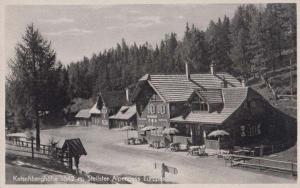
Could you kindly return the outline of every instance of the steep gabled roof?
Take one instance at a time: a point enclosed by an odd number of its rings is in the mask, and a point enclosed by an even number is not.
[[[80,139],[78,138],[74,139],[66,139],[62,147],[63,150],[67,150],[69,151],[71,156],[74,157],[72,156],[83,155],[87,155],[87,153]]]
[[[90,110],[89,113],[92,114],[100,114],[101,112],[97,107],[97,101]]]
[[[238,87],[234,88],[224,88],[222,89],[222,93],[224,100],[224,108],[219,112],[211,112],[213,113],[205,112],[191,112],[187,115],[186,116],[182,115],[179,116],[171,119],[171,122],[194,122],[201,123],[216,124],[220,124],[222,123],[232,115],[243,103],[246,99],[248,95],[249,88],[247,87]]]
[[[120,107],[126,103],[126,95],[125,91],[102,91],[104,92],[100,92],[100,96],[107,107],[112,108],[116,107]]]
[[[228,87],[241,87],[241,83],[237,79],[230,75],[226,73],[222,73],[213,75],[208,73],[206,74],[190,74],[190,80],[187,80],[185,75],[151,75],[147,74],[142,77],[139,81],[147,81],[156,92],[162,97],[164,101],[168,102],[172,102],[185,101],[188,99],[195,89],[207,90],[208,89],[221,89],[222,87],[223,79],[225,79]]]
[[[83,109],[79,111],[75,116],[77,118],[90,118],[91,114],[90,113],[90,109]]]
[[[110,116],[109,119],[113,119],[128,120],[134,116],[135,114],[136,116],[136,105],[133,105],[129,106],[122,106],[118,112],[114,115]]]

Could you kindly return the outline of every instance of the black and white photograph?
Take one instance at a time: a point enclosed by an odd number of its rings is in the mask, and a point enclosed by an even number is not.
[[[3,105],[5,110],[3,114],[3,158],[5,158],[3,185],[60,184],[130,184],[134,185],[163,184],[290,184],[297,185],[297,2],[281,3],[276,2],[246,3],[213,3],[202,1],[173,3],[169,1],[164,3],[154,2],[136,3],[58,4],[3,4],[4,16],[4,39],[3,77],[5,85]]]

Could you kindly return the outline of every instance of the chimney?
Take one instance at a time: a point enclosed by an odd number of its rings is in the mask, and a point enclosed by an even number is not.
[[[190,75],[188,62],[185,62],[186,78],[188,80],[190,80]]]
[[[213,60],[212,63],[210,65],[210,70],[212,75],[215,75],[215,64]]]
[[[126,94],[126,98],[127,102],[130,102],[129,99],[130,101],[129,96],[129,88],[126,88],[125,90]]]

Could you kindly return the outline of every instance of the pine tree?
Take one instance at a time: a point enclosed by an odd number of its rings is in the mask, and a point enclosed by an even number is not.
[[[10,64],[10,70],[12,73],[9,79],[14,88],[12,94],[15,101],[14,108],[22,113],[26,121],[34,122],[36,130],[36,146],[38,150],[40,147],[40,116],[48,111],[52,112],[51,105],[51,101],[54,101],[53,97],[55,93],[52,83],[53,75],[55,75],[55,64],[56,56],[54,51],[51,47],[51,43],[43,38],[38,30],[32,25],[27,26],[25,33],[22,39],[22,43],[18,43],[16,47],[16,53],[15,57]]]

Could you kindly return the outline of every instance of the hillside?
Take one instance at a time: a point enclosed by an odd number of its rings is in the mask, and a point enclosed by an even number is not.
[[[274,71],[268,71],[263,74],[264,79],[265,78],[276,93],[277,95],[277,100],[271,90],[263,80],[259,79],[253,79],[249,82],[249,86],[253,88],[266,98],[273,106],[286,114],[296,118],[297,116],[297,78],[296,65],[292,66],[289,66],[278,69]],[[293,96],[291,96],[291,72],[292,74],[292,91]]]

